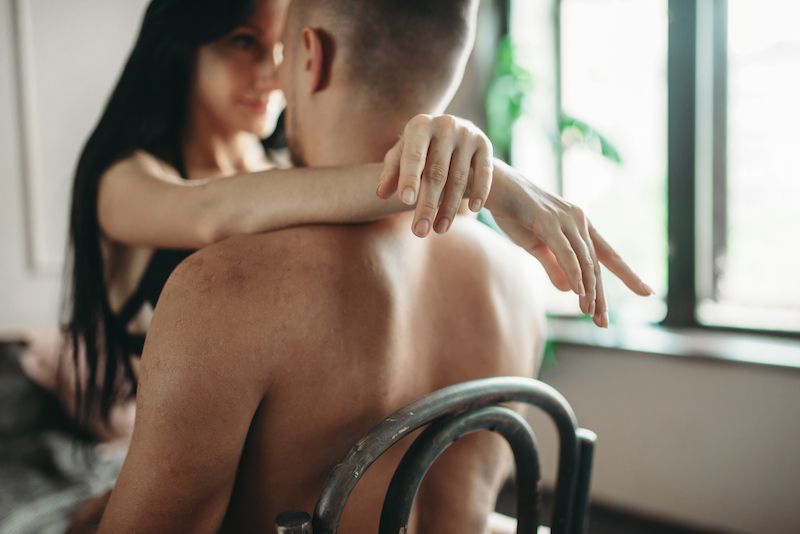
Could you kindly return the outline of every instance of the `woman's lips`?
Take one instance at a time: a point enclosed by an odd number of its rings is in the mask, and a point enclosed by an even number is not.
[[[246,101],[241,103],[249,110],[253,113],[258,114],[262,114],[266,113],[268,106],[268,101],[262,101],[248,102]]]

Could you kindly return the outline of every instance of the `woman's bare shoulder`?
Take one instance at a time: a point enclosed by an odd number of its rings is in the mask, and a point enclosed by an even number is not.
[[[103,174],[103,181],[108,181],[108,179],[139,177],[154,178],[170,182],[179,182],[183,180],[177,170],[171,165],[167,163],[148,152],[140,149],[112,164]]]

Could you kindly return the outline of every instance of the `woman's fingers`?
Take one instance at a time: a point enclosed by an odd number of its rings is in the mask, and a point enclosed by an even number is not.
[[[447,115],[433,117],[423,114],[415,117],[407,123],[401,139],[384,157],[384,167],[376,193],[381,198],[387,198],[396,192],[401,201],[408,205],[416,205],[412,229],[416,236],[425,237],[433,230],[444,234],[451,226],[463,198],[470,198],[469,208],[476,213],[485,206],[492,185],[493,169],[492,145],[485,135],[470,122]]]
[[[566,275],[569,281],[571,289],[577,294],[582,297],[587,296],[587,291],[584,285],[582,268],[571,243],[557,225],[545,225],[544,230],[540,233],[540,237],[551,250],[557,259],[560,266]]]
[[[587,293],[579,298],[580,309],[584,313],[590,315],[594,315],[595,310],[596,288],[595,261],[593,251],[590,250],[591,246],[591,242],[585,239],[589,236],[584,236],[575,226],[569,225],[563,230],[580,264],[583,285]]]
[[[470,199],[469,206],[470,210],[477,213],[485,205],[491,189],[494,169],[493,162],[493,149],[491,144],[485,136],[481,135],[479,139],[479,144],[472,161],[473,179],[470,185],[469,195]]]
[[[453,155],[453,145],[446,140],[432,138],[427,155],[427,160],[422,177],[412,228],[413,233],[419,237],[426,237],[429,233],[438,210],[443,191],[448,180],[451,162]]]
[[[594,323],[599,327],[608,328],[609,324],[608,311],[605,294],[604,286],[600,270],[600,264],[595,262],[596,278],[597,282],[596,289],[597,298],[593,318]]]
[[[401,157],[404,144],[402,137],[386,154],[384,160],[384,167],[381,174],[378,188],[376,192],[379,197],[385,199],[389,198],[397,189],[399,181]]]
[[[589,234],[596,247],[598,257],[600,261],[632,291],[641,296],[649,296],[654,294],[652,288],[642,281],[640,277],[630,268],[620,256],[593,226],[589,223]]]
[[[450,228],[469,185],[471,161],[471,151],[464,148],[458,148],[454,151],[451,159],[449,173],[443,194],[442,200],[434,224],[434,231],[438,233],[444,233]]]
[[[571,291],[571,286],[569,280],[560,265],[557,259],[550,249],[545,246],[541,246],[529,251],[538,260],[545,270],[548,277],[555,287],[562,291]]]
[[[473,132],[465,131],[455,149],[450,164],[450,169],[434,229],[438,233],[446,232],[453,220],[462,201],[465,197],[469,197],[469,207],[471,211],[478,212],[484,206],[492,184],[493,167],[492,146],[484,136],[475,136]],[[476,139],[477,143],[472,140]]]
[[[430,144],[432,139],[432,133],[430,117],[425,115],[418,115],[407,124],[403,135],[404,142],[400,158],[399,180],[397,189],[400,200],[407,205],[413,205],[417,200],[420,188],[420,182],[427,162]]]
[[[595,299],[591,302],[589,314],[593,316],[594,323],[601,327],[608,327],[608,322],[607,311],[608,311],[599,259],[594,243],[589,234],[589,227],[590,223],[581,210],[577,208],[576,219],[582,240],[586,245],[591,258],[593,277],[595,281],[594,286]]]

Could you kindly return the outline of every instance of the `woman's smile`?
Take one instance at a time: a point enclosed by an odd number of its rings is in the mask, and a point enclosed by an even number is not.
[[[258,115],[262,115],[266,113],[268,109],[270,101],[266,99],[250,100],[243,100],[239,102],[254,114]]]

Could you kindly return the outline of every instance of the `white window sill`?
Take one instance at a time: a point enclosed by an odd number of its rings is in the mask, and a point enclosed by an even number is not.
[[[565,345],[595,347],[668,356],[695,358],[723,362],[762,365],[785,368],[800,369],[800,340],[735,332],[724,332],[700,329],[676,329],[653,325],[631,324],[611,324],[608,330],[599,328],[589,321],[578,319],[550,317],[548,321],[549,340]]]

